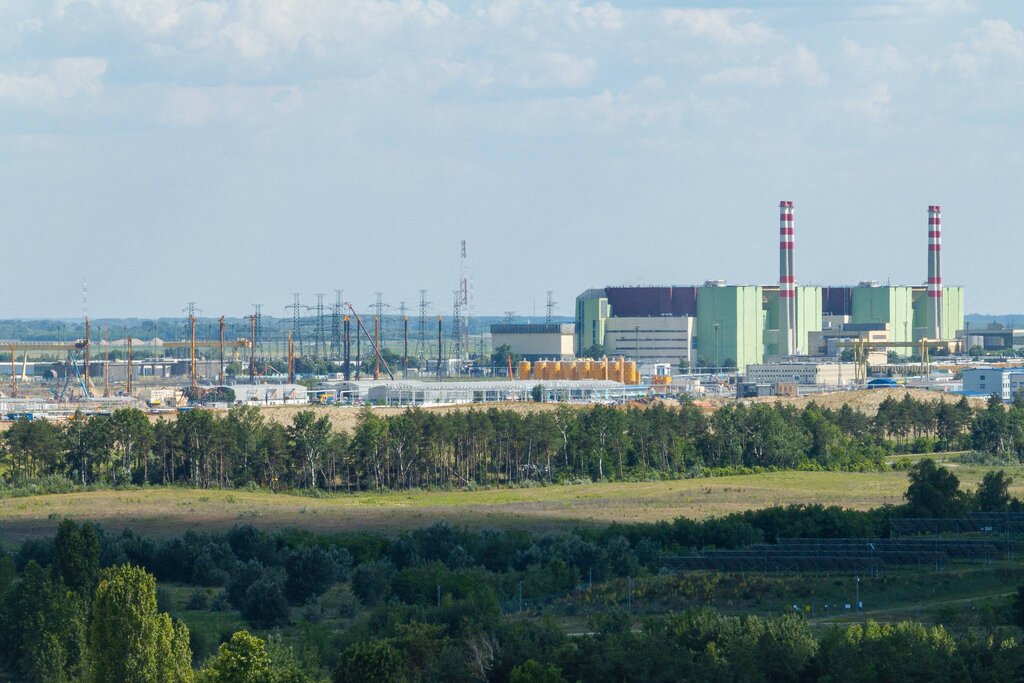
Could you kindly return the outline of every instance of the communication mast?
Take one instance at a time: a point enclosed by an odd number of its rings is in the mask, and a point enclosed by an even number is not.
[[[460,241],[460,265],[459,288],[454,292],[453,315],[451,334],[451,341],[452,357],[459,360],[467,359],[469,352],[469,331],[470,293],[467,260],[467,254],[466,239]]]
[[[343,304],[342,299],[343,290],[335,289],[335,302],[332,308],[331,315],[331,328],[330,357],[335,360],[341,357],[343,352],[342,331],[342,318],[343,314],[342,309]]]
[[[313,356],[314,360],[319,360],[322,353],[326,353],[327,347],[324,307],[324,293],[316,293],[317,302],[315,310],[316,314],[314,345],[314,351]]]
[[[427,313],[431,302],[426,301],[427,290],[420,290],[420,296],[418,308],[418,318],[417,337],[415,350],[415,354],[422,364],[425,363],[428,348],[427,333]]]
[[[297,346],[299,355],[302,355],[302,342],[301,327],[302,319],[301,312],[303,307],[300,301],[301,293],[297,292],[293,294],[293,303],[289,306],[285,306],[286,310],[291,308],[292,314],[292,321],[293,341]]]
[[[262,304],[253,304],[254,311],[251,322],[251,326],[252,348],[249,355],[254,359],[257,354],[261,359],[265,358],[263,347],[263,337]],[[256,353],[257,345],[259,350],[258,354]]]

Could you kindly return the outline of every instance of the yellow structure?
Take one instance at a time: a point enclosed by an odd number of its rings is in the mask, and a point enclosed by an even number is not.
[[[527,361],[521,361],[517,368],[517,377],[522,380],[532,379],[541,381],[546,380],[611,380],[630,385],[639,385],[641,379],[636,361],[627,361],[622,357],[615,359],[564,361],[539,360],[532,364]]]
[[[517,373],[518,379],[523,380],[529,380],[531,376],[531,363],[528,361],[521,361],[518,365],[518,369]]]

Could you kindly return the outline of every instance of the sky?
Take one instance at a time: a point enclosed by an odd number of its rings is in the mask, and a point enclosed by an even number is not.
[[[848,3],[793,0],[734,5],[602,0],[239,0],[4,0],[0,5],[0,213],[3,284],[0,318],[81,316],[85,280],[90,316],[176,316],[193,300],[204,315],[245,315],[259,302],[267,314],[281,316],[297,291],[305,304],[338,288],[361,311],[380,293],[391,306],[415,305],[423,288],[435,313],[449,314],[459,277],[459,241],[466,239],[474,314],[543,313],[546,291],[553,290],[557,314],[572,316],[574,296],[589,287],[630,284],[776,283],[779,199],[795,201],[797,282],[808,284],[922,283],[926,277],[927,205],[943,205],[944,281],[965,286],[968,313],[1024,312],[1019,286],[1024,197],[1024,3],[930,0]]]

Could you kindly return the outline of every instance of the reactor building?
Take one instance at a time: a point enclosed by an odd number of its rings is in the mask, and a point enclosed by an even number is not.
[[[768,285],[738,285],[712,279],[700,285],[606,287],[587,289],[575,299],[574,353],[578,356],[600,354],[629,357],[640,362],[682,362],[693,367],[736,368],[742,373],[748,366],[811,357],[836,357],[839,349],[852,340],[878,344],[883,341],[905,346],[925,340],[953,340],[962,336],[964,325],[964,287],[944,285],[941,273],[941,207],[928,206],[927,278],[923,285],[884,285],[869,280],[850,286],[800,285],[795,272],[795,206],[790,200],[779,203],[779,282]]]

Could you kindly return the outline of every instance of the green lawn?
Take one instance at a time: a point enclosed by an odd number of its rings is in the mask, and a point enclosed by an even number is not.
[[[907,484],[905,472],[785,472],[661,482],[609,483],[469,491],[420,491],[387,493],[333,494],[317,497],[263,492],[166,488],[91,491],[0,499],[0,542],[9,543],[53,533],[61,518],[95,521],[111,529],[129,528],[146,535],[166,536],[178,534],[190,527],[217,531],[245,522],[267,529],[299,527],[316,531],[369,530],[390,533],[426,525],[440,519],[471,526],[509,526],[541,531],[564,529],[581,524],[667,520],[682,516],[701,518],[768,506],[796,503],[834,504],[859,509],[900,503]],[[954,469],[966,488],[973,488],[989,467],[956,465]],[[1024,467],[1005,468],[1020,484],[1024,484]],[[1015,484],[1013,494],[1024,496],[1024,487]]]

